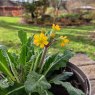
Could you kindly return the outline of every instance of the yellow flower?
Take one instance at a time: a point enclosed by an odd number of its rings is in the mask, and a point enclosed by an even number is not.
[[[63,47],[66,46],[64,45],[69,43],[69,38],[68,40],[66,35],[65,37],[63,36],[59,37],[61,38],[61,44],[59,44]]]
[[[61,44],[61,47],[64,47],[65,45],[63,41]]]
[[[34,37],[34,44],[37,46],[41,46],[39,47],[44,48],[48,43],[47,38],[48,40],[47,36],[44,36],[46,35],[42,33],[40,34],[35,34]]]
[[[51,33],[50,36],[52,38],[54,38],[55,37],[55,33]]]
[[[64,43],[66,44],[70,42],[69,41],[68,39],[64,39]]]
[[[59,25],[57,25],[53,24],[52,27],[53,30],[61,31],[59,30],[61,29]]]

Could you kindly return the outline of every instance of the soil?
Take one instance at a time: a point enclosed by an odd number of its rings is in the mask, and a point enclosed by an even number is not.
[[[67,91],[66,92],[65,88],[61,87],[63,86],[57,85],[52,84],[52,86],[50,90],[52,92],[53,92],[54,95],[69,95]]]

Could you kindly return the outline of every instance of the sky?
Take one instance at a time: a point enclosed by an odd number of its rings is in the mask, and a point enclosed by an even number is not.
[[[33,2],[33,0],[10,0],[12,1],[16,1],[25,2],[26,1]],[[34,0],[37,1],[39,0]]]
[[[26,0],[10,0],[13,1],[22,1],[20,2],[24,1],[28,1]],[[32,1],[34,0],[29,0]]]
[[[22,0],[10,0],[13,1],[24,1]],[[23,0],[25,1],[27,0]]]

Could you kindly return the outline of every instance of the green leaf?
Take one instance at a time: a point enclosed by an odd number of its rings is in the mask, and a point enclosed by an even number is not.
[[[60,85],[61,85],[68,91],[69,95],[85,95],[85,93],[83,91],[72,86],[71,83],[67,82],[58,81],[54,82],[55,84]]]
[[[51,86],[47,81],[44,76],[45,75],[41,75],[37,73],[32,71],[33,72],[29,73],[29,76],[28,74],[27,79],[25,83],[25,88],[28,93],[31,93],[36,92],[40,94],[41,95],[42,95],[43,92],[45,92],[45,90],[49,89]]]
[[[8,54],[10,58],[12,63],[14,63],[14,66],[17,67],[18,65],[18,56],[14,53],[12,53],[8,52]]]
[[[44,63],[44,67],[43,68],[45,72],[49,67],[51,63],[52,64],[53,61],[54,63],[56,56],[59,54],[57,53],[52,55],[51,55],[46,58]]]
[[[26,63],[26,56],[27,50],[26,52],[27,47],[26,44],[24,44],[21,49],[20,58],[19,60],[21,65],[25,65]]]
[[[27,46],[30,47],[32,47],[30,46],[34,44],[33,43],[34,36],[30,37],[29,37],[27,41]]]
[[[0,88],[4,88],[2,89],[7,88],[9,87],[9,83],[7,78],[3,79],[1,79],[0,82]]]
[[[25,66],[26,62],[28,62],[30,60],[32,55],[34,55],[34,47],[32,43],[32,38],[29,38],[26,44],[22,45],[20,56],[20,60],[19,58],[20,64],[24,64]]]
[[[24,30],[19,30],[21,31],[18,31],[18,35],[20,39],[20,40],[24,46],[25,43],[26,45],[27,40],[27,36],[26,32],[22,31]]]
[[[5,64],[0,61],[0,69],[4,74],[8,76],[14,81],[15,79],[10,70],[10,69],[5,66]]]
[[[24,86],[16,86],[15,84],[14,87],[12,87],[12,90],[11,87],[8,89],[7,93],[3,95],[22,95],[23,94],[23,95],[26,95],[23,89],[25,88]],[[14,88],[15,87],[15,88]]]
[[[45,75],[51,71],[58,70],[62,67],[66,67],[66,65],[69,60],[73,55],[73,53],[71,51],[67,50],[63,53],[65,54],[59,55],[58,54],[50,65],[49,67],[44,74],[45,74]]]
[[[7,63],[10,67],[11,71],[16,79],[19,84],[19,82],[18,73],[15,67],[14,62],[13,64],[9,56],[7,51],[6,50],[3,54],[5,59]]]
[[[50,82],[63,81],[64,81],[72,76],[74,74],[71,72],[63,72],[63,73],[56,76],[51,79]]]
[[[53,93],[47,90],[45,90],[45,93],[39,95],[55,95]]]
[[[0,56],[1,60],[0,65],[2,66],[4,70],[3,69],[3,74],[4,72],[12,78],[12,81],[14,79],[13,76],[14,74],[14,76],[17,80],[17,82],[19,82],[18,75],[17,71],[14,65],[14,62],[13,64],[9,55],[8,56],[8,52],[9,51],[5,50],[6,49],[2,47],[1,49],[0,47],[0,54],[1,58]],[[12,71],[13,75],[11,73]],[[10,72],[10,70],[11,70],[11,71]]]
[[[0,88],[0,95],[6,95],[6,94],[8,91],[4,89]]]
[[[72,51],[68,50],[65,50],[63,54],[62,55],[58,55],[56,58],[55,62],[53,64],[52,70],[58,70],[62,67],[66,67],[67,63],[68,61],[69,63],[69,59],[74,55]]]
[[[33,57],[34,53],[34,47],[30,46],[32,47],[27,47],[27,53],[26,57],[27,55],[26,60],[27,62],[30,61],[32,55]]]
[[[26,59],[27,63],[29,61],[32,55],[34,55],[34,50],[33,41],[33,37],[30,37],[27,42],[27,52],[26,57],[27,55]]]
[[[8,68],[9,67],[6,60],[5,55],[5,54],[7,50],[5,46],[1,45],[0,46],[0,60],[5,66],[6,67]]]
[[[7,51],[4,46],[1,46],[0,44],[0,69],[4,74],[8,76],[13,80],[15,80],[13,75],[10,70],[9,66],[10,64],[9,65],[9,60],[8,56]]]
[[[2,45],[0,45],[0,50],[5,50],[6,51],[7,50],[6,46]]]

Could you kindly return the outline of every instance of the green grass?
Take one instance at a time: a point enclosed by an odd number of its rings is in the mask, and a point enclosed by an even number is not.
[[[17,50],[20,43],[20,41],[19,41],[17,32],[21,29],[22,29],[27,32],[28,32],[29,36],[30,35],[34,33],[37,33],[35,32],[41,29],[38,27],[27,25],[23,25],[18,22],[20,22],[20,18],[16,17],[18,18],[14,17],[0,17],[0,44],[3,44],[10,48],[11,47],[10,51],[11,49],[13,51]]]
[[[4,44],[5,45],[9,48],[11,47],[12,48],[8,50],[13,51],[14,51],[18,52],[19,50],[20,42],[17,35],[17,31],[21,29],[22,29],[27,32],[28,32],[28,34],[29,36],[33,34],[34,33],[39,33],[37,32],[41,30],[41,27],[34,26],[30,25],[23,25],[18,22],[20,22],[20,18],[16,17],[0,17],[0,44]],[[91,25],[92,26],[85,26],[69,27],[63,28],[61,32],[57,32],[58,35],[67,35],[69,37],[70,41],[69,45],[68,46],[70,49],[75,51],[76,52],[83,52],[87,54],[94,59],[95,59],[94,57],[95,55],[95,40],[91,40],[93,39],[90,37],[91,32],[92,34],[95,29],[95,26]],[[55,45],[57,46],[53,46],[50,52],[56,51],[55,50],[55,49],[57,50],[61,50],[62,52],[63,48],[59,47],[59,44]]]

